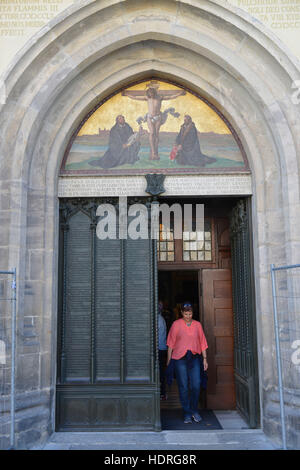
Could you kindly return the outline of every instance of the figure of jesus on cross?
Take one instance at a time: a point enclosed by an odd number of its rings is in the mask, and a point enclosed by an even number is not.
[[[187,93],[183,90],[158,90],[159,86],[158,82],[152,80],[146,85],[147,89],[145,91],[141,90],[126,90],[122,92],[122,95],[138,101],[148,101],[148,112],[146,118],[149,130],[149,139],[151,151],[150,160],[159,160],[158,150],[159,138],[159,133],[161,125],[167,120],[167,114],[161,112],[161,105],[163,100],[172,100]]]

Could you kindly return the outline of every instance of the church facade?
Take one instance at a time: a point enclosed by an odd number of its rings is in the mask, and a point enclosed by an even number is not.
[[[157,338],[157,303],[161,297],[174,306],[186,299],[171,293],[178,291],[193,297],[208,337],[211,377],[206,399],[209,409],[239,409],[251,428],[260,428],[278,444],[281,436],[270,266],[297,264],[300,245],[299,158],[300,111],[294,100],[294,84],[299,78],[299,62],[263,24],[224,1],[168,0],[157,2],[86,0],[71,6],[47,25],[15,58],[4,77],[6,97],[0,113],[1,244],[0,248],[1,270],[17,267],[17,319],[16,442],[18,448],[30,448],[46,439],[54,430],[161,430]],[[205,212],[204,238],[176,241],[163,231],[160,241],[124,239],[102,240],[97,237],[97,211],[100,204],[110,204],[119,213],[121,195],[129,208],[135,204],[203,204]],[[298,446],[297,421],[290,433],[294,448]],[[290,413],[299,413],[299,399],[295,395]],[[155,188],[155,175],[164,175],[163,187]],[[149,190],[145,175],[154,175]]]

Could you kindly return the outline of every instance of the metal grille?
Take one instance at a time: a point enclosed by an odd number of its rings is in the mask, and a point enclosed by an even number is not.
[[[276,267],[271,264],[271,269],[274,315],[274,321],[276,352],[278,375],[278,385],[280,404],[282,435],[282,444],[284,449],[300,448],[300,265]]]
[[[15,425],[14,421],[15,403],[15,352],[16,322],[16,273],[13,269],[12,271],[0,271],[0,449],[14,448],[14,443]]]

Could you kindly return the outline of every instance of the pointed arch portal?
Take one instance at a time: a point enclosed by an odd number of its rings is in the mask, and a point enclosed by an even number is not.
[[[18,378],[19,416],[44,412],[38,432],[33,436],[25,425],[28,441],[41,438],[54,428],[57,351],[57,331],[59,224],[59,199],[66,187],[70,198],[74,181],[69,175],[59,176],[59,170],[71,138],[82,122],[95,107],[118,91],[136,82],[154,78],[177,83],[211,103],[230,123],[243,147],[251,170],[251,179],[238,181],[247,188],[246,195],[252,194],[251,202],[255,295],[252,299],[256,312],[256,326],[261,424],[266,432],[272,432],[274,422],[278,423],[279,417],[272,404],[277,401],[275,365],[272,356],[272,326],[268,319],[273,307],[268,272],[270,263],[289,264],[299,247],[299,183],[298,179],[299,129],[299,110],[292,102],[292,85],[299,75],[299,65],[267,29],[248,15],[220,0],[201,2],[194,0],[139,2],[134,0],[98,1],[86,0],[70,7],[36,35],[13,62],[3,79],[6,92],[6,101],[1,110],[0,132],[2,136],[0,148],[3,163],[1,167],[1,214],[5,223],[1,225],[3,265],[16,266],[18,274],[18,322],[21,333],[30,323],[31,333],[38,339],[32,345],[23,334],[19,336]],[[211,174],[196,174],[197,197],[203,195],[209,186]],[[95,185],[98,194],[91,194],[93,181],[82,183],[82,196],[99,197],[104,178],[98,177]],[[84,224],[89,216],[81,210],[70,223],[78,225],[83,237],[92,242]],[[135,175],[131,189],[137,191],[131,196],[145,196],[141,183],[143,175]],[[106,196],[114,196],[112,178],[106,186],[112,191]],[[113,177],[116,184],[126,183],[119,175]],[[168,175],[166,185],[175,183]],[[69,255],[77,258],[68,245]],[[187,196],[178,190],[175,196]],[[64,345],[68,345],[69,338],[64,337]],[[243,177],[237,173],[229,177]],[[85,257],[84,248],[80,256]]]

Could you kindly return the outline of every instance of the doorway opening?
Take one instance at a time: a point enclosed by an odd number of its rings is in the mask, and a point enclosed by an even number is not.
[[[232,308],[226,309],[225,316],[223,307],[222,316],[223,328],[228,330],[221,333],[229,335],[222,339],[220,344],[220,337],[212,336],[219,333],[211,324],[211,316],[215,317],[215,311],[208,307],[212,300],[206,298],[206,292],[203,292],[203,279],[207,296],[212,297],[206,278],[211,274],[209,270],[200,270],[166,271],[159,271],[158,276],[158,290],[159,298],[163,305],[162,315],[166,323],[168,333],[173,323],[181,317],[181,305],[187,300],[193,305],[193,319],[202,323],[207,339],[210,344],[209,359],[209,369],[207,373],[210,380],[202,385],[199,400],[199,408],[202,418],[202,422],[198,424],[193,423],[193,428],[214,430],[222,428],[218,416],[217,410],[236,410],[234,383],[233,358],[233,327]],[[163,429],[186,429],[183,423],[181,407],[176,379],[175,375],[170,386],[165,382],[165,392],[161,397],[161,421]],[[230,299],[231,296],[231,282],[227,287],[223,284],[229,276],[228,270],[222,270],[221,289],[229,288],[229,293],[225,292]],[[218,363],[217,355],[222,356],[222,364]],[[228,308],[228,299],[222,298],[221,303],[227,303]],[[219,282],[214,275],[214,281]],[[216,342],[219,342],[216,350]]]
[[[198,198],[174,200],[178,203],[205,203],[204,230],[195,232],[193,227],[180,239],[175,239],[172,227],[162,227],[158,243],[147,240],[115,239],[101,240],[96,236],[97,206],[107,199],[71,199],[60,200],[60,230],[57,379],[56,390],[56,430],[159,430],[164,424],[159,411],[181,408],[175,380],[166,400],[160,400],[156,339],[156,315],[158,297],[164,302],[168,329],[178,317],[181,303],[188,299],[194,306],[195,319],[202,323],[208,343],[208,384],[200,397],[200,410],[239,410],[252,428],[256,427],[259,420],[255,320],[252,282],[251,253],[250,200],[243,198],[209,198],[204,201]],[[139,309],[139,322],[135,322],[137,304]]]
[[[255,340],[255,323],[253,306],[248,299],[252,299],[254,294],[251,284],[251,246],[249,200],[230,198],[207,198],[205,202],[205,223],[203,237],[197,233],[184,233],[183,240],[175,240],[172,246],[172,234],[162,233],[158,245],[158,297],[163,303],[163,311],[168,333],[173,322],[180,317],[180,307],[183,302],[189,301],[193,304],[194,319],[201,322],[208,344],[208,360],[207,383],[201,390],[199,401],[199,409],[211,429],[218,429],[218,419],[214,420],[218,416],[233,416],[238,411],[245,421],[240,420],[241,427],[257,427],[259,413],[257,399],[257,378],[255,374],[256,349]],[[182,412],[176,380],[175,376],[171,386],[166,386],[166,399],[163,395],[160,404],[162,429],[187,429],[183,427]],[[249,369],[248,364],[252,361],[253,369]],[[249,254],[249,259],[245,261],[245,253]]]
[[[162,315],[166,323],[167,335],[174,321],[180,319],[180,308],[183,302],[190,301],[193,306],[193,319],[200,321],[199,298],[199,294],[198,290],[199,284],[198,275],[198,271],[160,271],[158,274],[158,296],[163,305]],[[181,405],[180,404],[176,381],[174,380],[170,386],[166,385],[166,395],[162,395],[161,404],[161,409],[179,409]],[[207,408],[203,402],[203,407]]]

